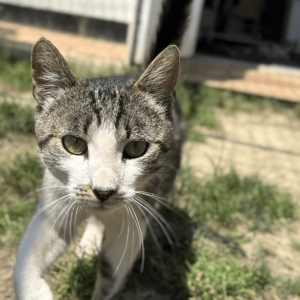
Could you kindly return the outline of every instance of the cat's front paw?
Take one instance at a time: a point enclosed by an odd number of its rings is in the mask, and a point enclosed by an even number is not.
[[[28,284],[21,284],[17,282],[15,282],[15,286],[16,300],[52,300],[54,299],[51,291],[50,288],[43,278],[39,278],[38,280],[33,280]]]

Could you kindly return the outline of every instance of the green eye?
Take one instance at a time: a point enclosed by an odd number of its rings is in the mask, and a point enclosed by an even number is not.
[[[63,137],[63,144],[66,150],[72,154],[79,155],[80,155],[86,152],[87,148],[87,144],[83,139],[70,135]]]
[[[126,145],[124,149],[124,153],[126,158],[136,158],[142,156],[146,152],[148,145],[148,143],[144,141],[133,141]]]

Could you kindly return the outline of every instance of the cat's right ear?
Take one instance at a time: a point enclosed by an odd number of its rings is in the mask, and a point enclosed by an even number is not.
[[[77,80],[68,65],[66,61],[57,49],[51,42],[44,38],[41,38],[35,45],[32,52],[32,67],[33,89],[33,95],[35,99],[39,102],[46,98],[54,89],[61,88],[71,87],[76,84]]]

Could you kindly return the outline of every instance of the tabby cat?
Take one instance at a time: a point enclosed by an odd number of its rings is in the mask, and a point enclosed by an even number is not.
[[[137,80],[112,77],[92,79],[82,79],[74,75],[63,57],[51,42],[42,37],[35,45],[32,52],[33,95],[37,102],[35,117],[38,152],[45,169],[40,198],[36,213],[31,220],[20,244],[13,277],[16,300],[48,300],[53,299],[51,291],[43,276],[50,266],[72,241],[79,223],[87,220],[87,226],[77,250],[78,255],[99,251],[99,267],[92,299],[110,300],[119,290],[139,253],[144,257],[143,239],[151,217],[162,226],[164,221],[157,214],[153,205],[156,200],[161,201],[155,195],[159,190],[168,191],[171,187],[180,164],[183,132],[183,126],[176,101],[175,89],[179,73],[179,51],[176,45],[167,46],[173,42],[178,45],[186,24],[190,1],[166,0],[164,6],[159,28],[149,61],[156,57]],[[106,237],[102,242],[103,231]]]

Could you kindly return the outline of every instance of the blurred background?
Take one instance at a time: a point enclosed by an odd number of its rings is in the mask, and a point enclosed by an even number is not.
[[[189,26],[186,30],[181,47],[182,67],[177,93],[187,125],[187,141],[184,148],[182,169],[172,197],[189,220],[188,231],[191,235],[183,237],[185,248],[174,254],[176,259],[168,262],[169,268],[161,269],[160,258],[148,247],[150,254],[148,274],[144,283],[134,272],[125,289],[126,299],[300,299],[300,224],[299,220],[300,168],[300,0],[192,0]],[[0,151],[0,293],[0,299],[13,299],[11,276],[18,241],[34,209],[37,197],[34,193],[40,184],[41,168],[36,161],[33,114],[35,103],[31,95],[30,51],[40,36],[49,39],[66,58],[77,75],[83,77],[96,77],[117,74],[137,74],[146,59],[151,44],[154,38],[163,0],[0,0]],[[77,265],[71,254],[70,259],[60,261],[50,273],[49,278],[57,299],[89,299],[90,292],[80,293],[87,278],[73,275],[84,273],[82,265]],[[165,274],[158,281],[151,274]],[[174,267],[182,257],[186,263]],[[55,278],[64,283],[64,288],[60,287]],[[73,293],[75,280],[78,291]],[[92,283],[84,285],[91,289]]]

